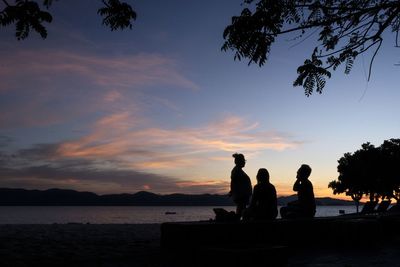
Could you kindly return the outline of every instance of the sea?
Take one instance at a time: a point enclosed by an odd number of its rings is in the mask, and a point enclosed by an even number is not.
[[[229,211],[235,211],[235,206],[222,207],[210,206],[0,206],[0,224],[52,224],[56,223],[63,224],[73,223],[108,224],[144,224],[168,222],[209,220],[215,218],[213,208],[223,208]],[[334,216],[345,213],[346,214],[356,212],[356,206],[317,206],[316,216],[326,217],[327,216]]]

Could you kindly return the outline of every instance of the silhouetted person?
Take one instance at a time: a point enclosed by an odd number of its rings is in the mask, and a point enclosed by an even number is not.
[[[246,161],[243,154],[238,154],[233,154],[234,160],[236,166],[232,169],[231,176],[231,182],[230,186],[231,190],[229,194],[233,199],[233,200],[236,205],[236,213],[239,218],[243,215],[243,212],[248,204],[252,193],[252,188],[251,181],[249,177],[242,169],[245,165]]]
[[[297,172],[296,181],[293,186],[293,190],[297,192],[298,199],[297,201],[289,202],[287,207],[282,207],[280,211],[282,218],[292,218],[307,217],[311,218],[314,217],[316,211],[316,207],[313,189],[312,183],[308,178],[311,173],[311,169],[309,165],[303,164]]]
[[[263,219],[275,219],[278,213],[277,208],[277,196],[275,187],[270,183],[269,178],[269,174],[268,170],[264,168],[259,168],[257,175],[257,184],[254,186],[252,199],[249,207],[245,213],[245,218],[258,220]]]

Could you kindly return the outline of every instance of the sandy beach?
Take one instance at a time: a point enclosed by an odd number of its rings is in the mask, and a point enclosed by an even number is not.
[[[160,257],[154,256],[160,254],[159,248],[160,224],[50,224],[48,225],[0,225],[0,267],[57,266],[108,266],[112,267],[137,266],[160,266]]]
[[[50,224],[46,225],[0,225],[0,267],[63,266],[89,267],[94,266],[118,267],[133,266],[147,267],[154,266],[168,266],[163,260],[160,245],[160,224]],[[399,242],[393,242],[389,244],[375,244],[369,247],[361,244],[353,244],[356,246],[303,248],[289,248],[288,266],[310,266],[314,267],[321,266],[327,267],[386,266],[400,266]]]

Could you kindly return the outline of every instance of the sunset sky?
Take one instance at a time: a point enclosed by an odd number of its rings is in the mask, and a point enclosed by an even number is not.
[[[163,194],[172,193],[225,193],[229,192],[230,174],[233,164],[232,153],[243,153],[247,160],[245,171],[256,184],[255,176],[259,168],[267,168],[280,196],[292,194],[292,187],[298,167],[305,162],[314,169],[310,178],[317,196],[333,196],[327,184],[337,178],[337,160],[346,152],[356,151],[365,141],[379,146],[385,139],[399,138],[400,128],[400,83],[400,49],[394,47],[394,35],[387,32],[383,46],[374,62],[371,80],[367,82],[370,55],[360,56],[349,76],[344,74],[342,68],[334,72],[323,93],[305,97],[303,88],[292,86],[298,66],[311,55],[317,35],[295,46],[290,37],[279,39],[272,48],[271,56],[265,66],[247,65],[247,61],[234,61],[232,52],[221,52],[223,30],[242,9],[241,0],[200,1],[172,0],[165,1],[145,0],[129,1],[137,12],[138,18],[132,30],[110,32],[108,28],[101,26],[101,19],[96,13],[101,1],[55,1],[51,10],[54,20],[48,27],[48,38],[44,41],[35,33],[23,41],[16,41],[14,27],[1,27],[0,35],[0,187],[36,189],[63,188],[100,193],[132,193],[142,190]]]

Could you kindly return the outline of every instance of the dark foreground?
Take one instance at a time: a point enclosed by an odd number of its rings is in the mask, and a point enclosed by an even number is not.
[[[107,225],[89,224],[53,224],[49,225],[0,225],[0,267],[23,267],[71,266],[78,267],[105,266],[109,267],[148,266],[160,266],[160,249],[159,245],[160,229],[160,224],[133,225],[127,224],[111,224]]]
[[[235,222],[230,221],[220,222],[187,222],[165,223],[161,225],[161,247],[168,252],[168,261],[174,265],[185,266],[189,259],[194,259],[203,266],[232,266],[236,267],[243,266],[376,266],[400,266],[400,242],[400,217],[398,213],[360,215],[354,214],[347,216],[325,217],[290,219],[276,219],[278,220]]]
[[[122,224],[118,225],[72,224],[54,224],[50,225],[0,225],[0,267],[69,266],[84,267],[99,266],[116,267],[151,266],[164,267],[173,266],[165,260],[168,256],[165,251],[160,248],[160,225],[155,224],[137,225]],[[342,244],[309,246],[305,247],[297,246],[288,250],[287,266],[339,266],[343,267],[368,266],[400,266],[400,239],[393,239],[389,242],[372,243],[354,242],[349,246],[348,241],[343,235]],[[184,266],[199,266],[192,260],[188,259]],[[174,251],[177,255],[184,252]],[[212,258],[204,260],[212,262]]]

